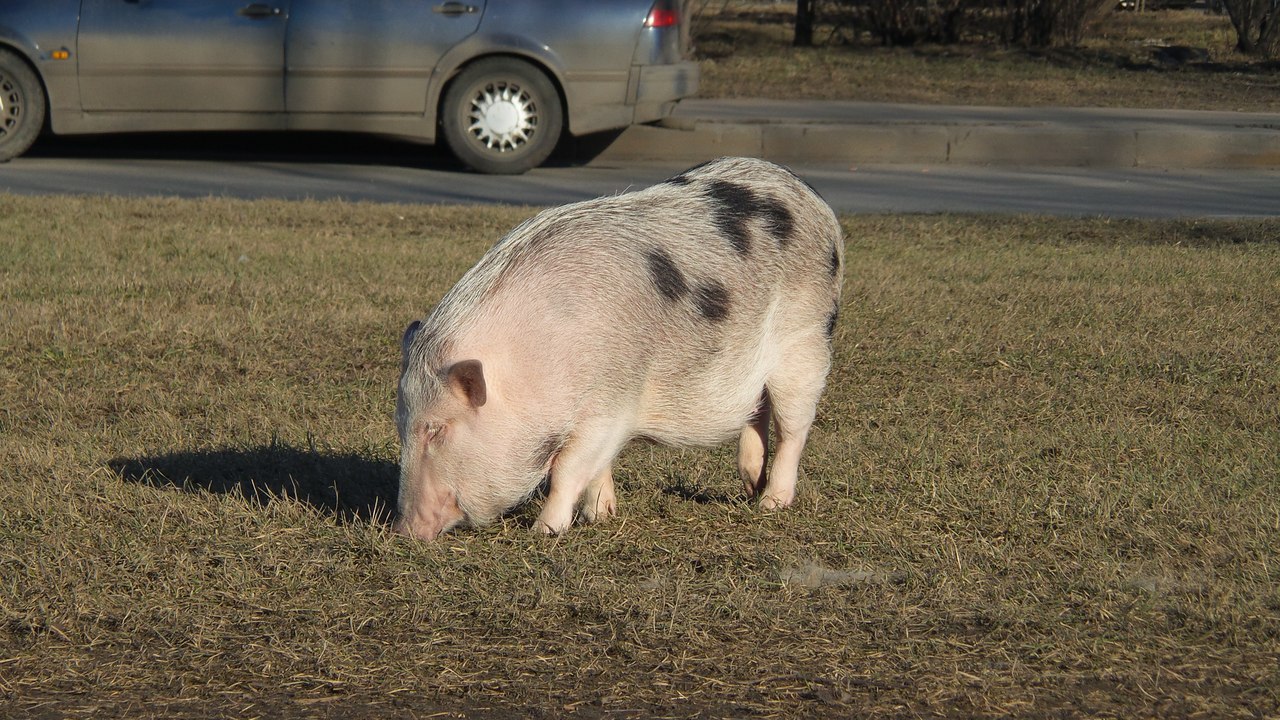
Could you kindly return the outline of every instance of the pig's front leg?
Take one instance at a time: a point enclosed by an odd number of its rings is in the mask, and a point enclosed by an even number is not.
[[[585,522],[594,522],[601,518],[616,516],[616,498],[610,465],[594,480],[589,484],[584,495],[581,508],[581,515]]]
[[[546,534],[558,534],[572,526],[576,508],[589,488],[600,490],[587,500],[594,506],[583,514],[599,515],[602,500],[609,509],[615,505],[610,465],[627,440],[627,435],[615,426],[592,429],[574,436],[557,456],[551,468],[550,489],[538,520],[538,528]]]

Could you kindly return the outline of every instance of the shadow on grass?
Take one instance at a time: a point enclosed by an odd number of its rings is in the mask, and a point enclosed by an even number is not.
[[[45,136],[27,155],[31,157],[88,159],[155,159],[228,162],[285,163],[298,165],[331,164],[396,167],[462,173],[470,172],[443,147],[356,133],[214,132],[169,132],[55,136]],[[544,167],[573,167],[588,163],[606,150],[624,131],[619,129],[578,136],[564,134]]]
[[[223,494],[236,494],[263,506],[285,497],[305,503],[342,520],[357,519],[384,523],[389,521],[394,510],[398,485],[398,468],[396,464],[349,453],[331,453],[276,444],[256,447],[178,452],[147,457],[114,459],[107,464],[126,481],[193,492],[206,491]]]
[[[743,503],[745,498],[731,496],[727,493],[710,491],[691,485],[681,478],[663,488],[664,493],[684,500],[702,504],[730,505]]]

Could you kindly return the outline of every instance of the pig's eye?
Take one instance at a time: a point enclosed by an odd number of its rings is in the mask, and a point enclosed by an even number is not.
[[[442,424],[428,423],[422,430],[423,437],[425,443],[435,443],[442,435],[446,426]]]

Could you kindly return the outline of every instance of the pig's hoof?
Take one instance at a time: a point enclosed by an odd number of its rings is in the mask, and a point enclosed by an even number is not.
[[[584,504],[581,511],[582,519],[588,523],[593,523],[603,519],[614,517],[617,515],[615,498],[601,496],[596,502]]]
[[[540,518],[534,525],[533,530],[535,533],[547,536],[556,536],[561,534],[568,530],[572,523],[559,524],[559,523],[552,524]]]
[[[765,495],[760,500],[760,508],[767,511],[781,510],[791,505],[793,498],[781,498],[777,496],[769,495]]]
[[[612,504],[598,506],[589,511],[584,508],[582,519],[587,523],[595,523],[616,516],[616,507]]]

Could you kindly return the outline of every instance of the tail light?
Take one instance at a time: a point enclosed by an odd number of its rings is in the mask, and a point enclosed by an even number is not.
[[[645,28],[663,28],[675,26],[679,23],[679,13],[674,3],[667,0],[658,0],[651,9],[644,23]]]

